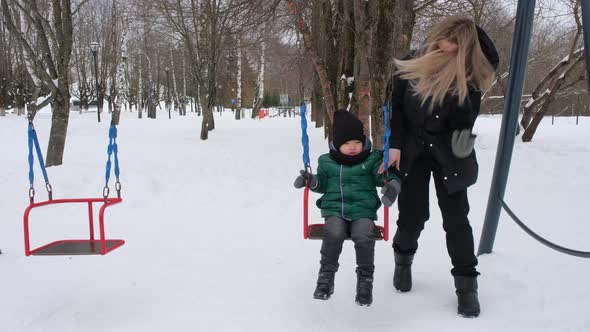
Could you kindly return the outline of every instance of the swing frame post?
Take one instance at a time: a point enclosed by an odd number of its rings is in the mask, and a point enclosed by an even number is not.
[[[486,213],[478,251],[478,255],[491,253],[498,225],[500,214],[502,208],[501,203],[505,193],[513,149],[517,131],[521,96],[523,92],[530,38],[534,16],[535,0],[522,0],[518,2],[511,60],[508,92],[505,101],[505,109],[503,117],[499,143],[496,158]]]

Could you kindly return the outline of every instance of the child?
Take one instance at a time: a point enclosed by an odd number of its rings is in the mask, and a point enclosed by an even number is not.
[[[381,204],[375,187],[384,185],[385,176],[376,173],[383,162],[381,151],[371,151],[371,142],[364,135],[362,123],[353,115],[344,109],[334,113],[333,139],[330,145],[330,152],[319,157],[317,175],[302,171],[293,184],[297,188],[302,188],[307,184],[312,191],[323,194],[316,204],[321,210],[322,216],[325,220],[323,240],[321,250],[321,265],[314,298],[326,300],[333,294],[335,273],[339,266],[338,261],[344,241],[349,235],[355,244],[357,267],[357,286],[356,303],[362,306],[369,306],[372,302],[372,289],[374,266],[375,226],[374,222],[377,218],[377,211]],[[402,188],[396,175],[390,174],[387,183],[382,190],[384,205],[391,206]]]

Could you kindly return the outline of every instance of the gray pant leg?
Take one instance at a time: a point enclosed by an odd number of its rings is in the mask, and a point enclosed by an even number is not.
[[[365,218],[361,218],[350,222],[351,237],[355,245],[356,257],[357,265],[358,269],[368,272],[374,272],[374,253],[375,243],[374,232],[375,224],[373,220]]]
[[[349,222],[338,217],[334,216],[331,216],[326,218],[323,230],[323,237],[321,251],[321,260],[320,262],[322,271],[337,272],[339,265],[338,260],[341,252],[344,240],[348,237],[348,232]]]

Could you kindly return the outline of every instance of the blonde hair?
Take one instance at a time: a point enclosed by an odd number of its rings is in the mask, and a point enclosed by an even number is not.
[[[447,94],[458,96],[459,104],[462,105],[468,96],[470,83],[474,85],[481,90],[487,90],[492,84],[494,77],[494,69],[485,56],[481,48],[475,23],[469,17],[451,16],[442,20],[432,28],[425,43],[419,52],[416,58],[407,60],[394,59],[397,69],[395,73],[412,84],[416,95],[420,97],[423,105],[428,101],[431,110],[435,105],[441,105]],[[444,52],[439,49],[438,42],[445,39],[459,47],[453,52]]]

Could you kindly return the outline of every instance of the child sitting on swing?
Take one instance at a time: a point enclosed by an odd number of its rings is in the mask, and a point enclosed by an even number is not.
[[[374,266],[375,226],[374,222],[377,218],[377,211],[381,205],[375,188],[383,186],[381,201],[388,207],[393,204],[401,188],[400,180],[392,173],[386,176],[377,172],[383,161],[381,151],[371,151],[371,141],[364,135],[363,124],[352,114],[345,110],[338,110],[334,115],[333,137],[329,145],[330,149],[329,153],[319,156],[317,174],[311,174],[303,170],[294,183],[295,188],[302,188],[307,184],[312,191],[323,194],[316,204],[321,210],[321,214],[325,221],[321,251],[320,270],[313,298],[327,300],[333,294],[335,273],[339,266],[338,260],[341,252],[344,240],[350,236],[355,245],[357,268],[357,282],[355,303],[362,306],[369,306],[372,302],[372,293]]]

